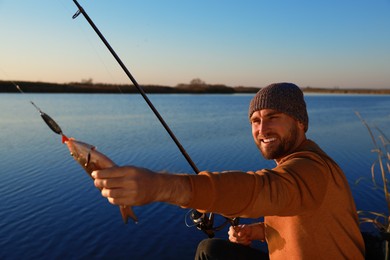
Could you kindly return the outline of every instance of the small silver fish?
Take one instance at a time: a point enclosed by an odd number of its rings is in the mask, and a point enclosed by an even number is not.
[[[97,151],[96,147],[92,145],[82,142],[78,141],[73,138],[68,138],[63,135],[63,141],[67,146],[72,156],[84,169],[90,176],[92,179],[91,175],[93,171],[116,166],[116,164],[109,158],[103,154]],[[129,217],[136,222],[139,221],[130,206],[120,206],[120,210],[124,223],[127,224]]]

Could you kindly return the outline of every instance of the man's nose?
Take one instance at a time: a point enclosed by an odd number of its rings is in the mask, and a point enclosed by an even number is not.
[[[258,133],[262,136],[266,136],[268,134],[270,127],[269,129],[269,124],[266,122],[263,121],[259,124],[258,129]]]

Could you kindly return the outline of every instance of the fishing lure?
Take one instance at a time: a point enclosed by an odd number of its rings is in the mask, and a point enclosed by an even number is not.
[[[30,102],[37,110],[39,112],[41,117],[48,126],[53,132],[62,136],[62,143],[65,143],[68,139],[63,133],[63,132],[60,126],[47,114],[42,111],[34,102],[30,100]],[[12,81],[11,82],[21,94],[25,94],[23,90],[21,89],[19,85]]]
[[[82,14],[105,45],[121,67],[125,73],[139,92],[167,132],[196,174],[198,174],[199,170],[193,161],[183,147],[152,103],[149,99],[144,91],[121,60],[114,50],[97,27],[81,5],[79,4],[77,0],[73,0],[78,8],[77,12],[72,16],[73,19],[77,18],[81,14]],[[224,224],[219,227],[213,228],[214,218],[213,213],[207,214],[198,212],[198,211],[194,209],[190,211],[193,222],[198,229],[203,231],[210,237],[214,237],[214,231],[217,231],[223,226],[230,222],[234,225],[238,225],[239,218],[231,219],[227,218]]]
[[[50,129],[55,133],[62,136],[62,143],[66,144],[73,158],[81,165],[91,178],[93,177],[91,175],[93,171],[116,166],[114,162],[102,153],[98,152],[95,146],[82,142],[78,141],[73,138],[68,138],[63,132],[61,128],[58,123],[47,114],[40,109],[33,101],[29,101],[39,112],[41,117]],[[129,223],[128,222],[128,218],[132,219],[137,223],[138,220],[131,207],[129,206],[120,206],[120,210],[122,218],[125,224]],[[12,82],[21,94],[25,94],[19,86],[14,82]]]
[[[37,109],[40,114],[41,117],[48,126],[53,132],[62,136],[62,143],[65,143],[68,139],[63,133],[61,128],[60,127],[49,115],[45,113],[37,106],[36,106],[34,102],[30,101],[31,104]]]
[[[95,146],[82,142],[78,141],[73,138],[69,138],[63,134],[62,130],[58,124],[48,115],[45,113],[31,101],[34,107],[39,111],[41,116],[44,121],[54,133],[58,134],[62,136],[62,143],[66,144],[73,158],[81,165],[91,178],[93,177],[91,175],[93,171],[116,166],[114,162],[102,153],[98,152]],[[131,207],[129,206],[120,206],[120,210],[122,218],[125,224],[129,223],[128,222],[128,218],[133,219],[137,224],[138,220]]]

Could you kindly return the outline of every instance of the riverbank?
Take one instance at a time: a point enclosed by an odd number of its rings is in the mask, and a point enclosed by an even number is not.
[[[138,91],[134,85],[120,84],[107,84],[84,82],[79,83],[75,82],[71,83],[59,83],[37,82],[16,81],[15,83],[20,86],[23,92],[30,93],[138,93]],[[242,86],[232,87],[221,84],[205,84],[180,84],[174,87],[170,86],[154,85],[143,85],[141,86],[146,93],[171,94],[227,94],[250,93],[256,93],[261,87],[248,87]],[[307,93],[323,93],[346,94],[390,94],[390,89],[352,89],[330,88],[323,88],[305,87],[301,89]],[[12,82],[0,80],[0,93],[13,93],[18,91],[14,84]]]

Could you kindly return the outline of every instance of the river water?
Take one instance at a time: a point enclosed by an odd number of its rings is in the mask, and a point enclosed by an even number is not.
[[[90,179],[68,153],[66,146],[61,144],[61,138],[49,130],[40,118],[39,114],[28,101],[33,100],[39,107],[57,121],[66,135],[95,145],[119,165],[132,164],[159,170],[194,173],[163,128],[139,95],[79,94],[0,94],[0,259],[51,259],[56,258],[79,259],[109,258],[122,259],[192,259],[198,242],[207,237],[195,228],[186,226],[185,219],[188,210],[165,204],[157,203],[134,208],[140,223],[123,225],[118,209],[102,198]],[[247,115],[248,104],[252,95],[150,95],[149,97],[178,138],[199,169],[212,171],[231,170],[253,170],[273,166],[274,162],[264,160],[253,143]],[[354,111],[359,111],[369,124],[380,128],[386,135],[390,136],[390,95],[312,95],[306,96],[310,121],[307,136],[318,143],[343,169],[349,181],[358,209],[387,212],[382,191],[373,189],[370,180],[370,167],[377,157],[372,151],[373,145],[367,130],[356,116]],[[217,233],[218,237],[227,238],[225,229]],[[368,180],[354,184],[361,177]]]

